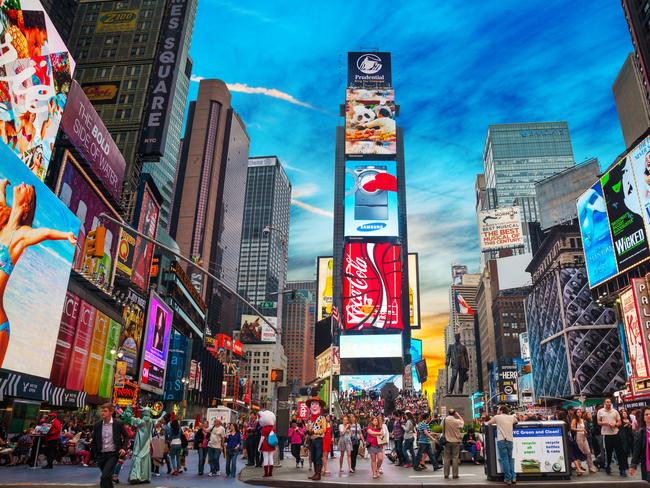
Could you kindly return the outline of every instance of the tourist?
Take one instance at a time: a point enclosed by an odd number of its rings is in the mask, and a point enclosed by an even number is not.
[[[648,446],[650,443],[650,407],[646,407],[642,409],[642,419],[636,418],[639,425],[639,430],[637,435],[633,444],[630,475],[635,477],[638,466],[640,466],[642,479],[646,481],[650,482],[650,450]]]
[[[464,420],[456,410],[450,409],[448,415],[442,420],[442,434],[445,438],[445,442],[443,448],[444,479],[449,479],[450,469],[452,472],[453,479],[458,479],[459,473],[460,449],[462,440],[461,430],[464,425]]]
[[[405,410],[405,416],[406,420],[404,424],[404,438],[403,451],[404,463],[403,467],[408,468],[414,467],[413,466],[415,459],[414,443],[415,439],[416,422],[412,412],[409,410]]]
[[[344,415],[340,426],[339,427],[339,439],[338,443],[339,451],[340,465],[339,476],[341,476],[342,472],[344,457],[347,457],[348,467],[349,472],[352,473],[351,458],[352,445],[351,428],[348,415]]]
[[[413,467],[414,471],[420,471],[425,468],[420,465],[422,460],[422,456],[426,453],[433,465],[434,471],[440,469],[437,459],[432,449],[432,442],[435,442],[435,438],[430,431],[429,423],[431,419],[431,415],[427,412],[420,415],[420,421],[417,426],[418,446],[418,452]]]
[[[513,456],[513,428],[517,421],[516,417],[510,413],[509,407],[504,405],[499,407],[498,414],[485,423],[489,425],[496,425],[497,429],[497,449],[499,461],[502,467],[504,475],[504,481],[508,486],[516,482],[516,474]]]
[[[288,432],[288,436],[291,447],[291,452],[294,457],[296,461],[296,469],[304,465],[304,460],[301,459],[301,448],[304,442],[305,438],[305,433],[303,428],[298,426],[298,422],[296,420],[292,420],[291,427]]]
[[[593,462],[593,458],[588,440],[587,426],[582,409],[579,408],[574,411],[574,415],[571,421],[571,431],[575,438],[576,443],[581,452],[585,455],[588,466],[588,472],[595,473],[598,471]]]
[[[365,442],[363,438],[363,432],[361,427],[357,420],[356,415],[349,415],[350,423],[350,431],[352,444],[351,459],[351,472],[354,473],[356,469],[357,458],[359,454],[359,449],[362,442]]]
[[[367,441],[369,448],[371,463],[372,479],[379,479],[378,457],[383,448],[379,445],[378,438],[383,435],[383,430],[378,417],[372,417],[370,424],[367,430]]]
[[[600,426],[605,448],[605,468],[607,474],[611,474],[611,466],[612,456],[615,451],[618,464],[620,476],[627,477],[627,458],[623,450],[619,436],[619,430],[622,424],[621,418],[619,412],[613,408],[611,399],[606,399],[604,407],[598,411],[597,417],[597,421]]]

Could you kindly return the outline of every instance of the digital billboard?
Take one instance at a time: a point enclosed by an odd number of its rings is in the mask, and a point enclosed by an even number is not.
[[[345,236],[380,237],[392,237],[399,236],[398,206],[398,190],[396,162],[392,161],[375,162],[363,161],[346,161],[345,166],[345,195],[344,199],[345,227]]]
[[[380,335],[363,336],[357,335],[341,335],[339,339],[340,341],[340,358],[344,359],[353,358],[402,357],[402,339],[401,334],[384,334]]]
[[[601,184],[603,189],[612,238],[615,256],[619,272],[626,270],[631,267],[650,257],[647,236],[637,188],[631,167],[631,162],[626,158],[620,161],[601,177]]]
[[[126,300],[122,312],[122,317],[124,321],[124,325],[120,339],[119,348],[123,355],[123,360],[126,364],[126,375],[134,379],[138,374],[139,360],[144,324],[146,304],[146,299],[134,290],[132,288],[128,288]]]
[[[356,392],[367,391],[379,391],[386,385],[390,383],[394,384],[397,388],[401,390],[403,385],[402,379],[402,375],[341,375],[339,378],[339,391],[353,394]]]
[[[422,384],[419,379],[416,369],[416,364],[421,361],[422,361],[423,357],[422,340],[420,339],[411,338],[410,346],[411,364],[412,388],[416,391],[421,391],[422,387]]]
[[[172,311],[169,307],[156,293],[152,291],[150,297],[147,315],[142,363],[140,378],[140,386],[144,390],[161,395],[163,394],[172,318]]]
[[[245,344],[249,344],[272,343],[276,341],[276,333],[259,315],[242,315],[240,325],[240,341]],[[277,325],[277,317],[270,317],[268,316],[265,318],[275,326]]]
[[[113,260],[116,255],[120,228],[117,224],[101,219],[101,214],[105,213],[116,219],[120,219],[119,215],[108,202],[79,166],[77,162],[68,151],[65,150],[62,170],[57,187],[57,194],[65,206],[75,213],[81,224],[75,252],[73,267],[78,272],[83,274],[102,288],[112,284]]]
[[[606,206],[601,183],[597,181],[577,199],[577,209],[584,253],[590,287],[594,287],[616,275],[618,269],[614,253],[612,237],[609,226]]]
[[[0,144],[0,236],[0,368],[45,378],[49,378],[57,341],[79,226],[79,220],[18,158],[6,144]]]
[[[346,132],[345,139],[346,155],[353,157],[363,155],[396,155],[396,124],[395,119],[396,111],[394,93],[393,89],[377,90],[372,90],[356,88],[349,88],[346,92],[346,111],[345,116]]]
[[[400,246],[389,243],[349,242],[345,245],[343,277],[343,326],[346,331],[376,331],[403,330],[401,298],[402,298],[402,263]]]
[[[408,253],[408,264],[409,308],[409,313],[410,329],[421,329],[420,304],[419,281],[419,258],[417,253]]]
[[[316,322],[317,322],[332,315],[333,293],[333,257],[318,257],[317,262],[317,298],[316,311],[317,315]]]
[[[133,255],[131,281],[142,290],[148,289],[150,269],[154,251],[154,244],[147,241],[137,236]],[[160,208],[153,195],[147,183],[145,183],[141,191],[140,196],[138,231],[150,238],[156,238]]]
[[[5,47],[10,46],[2,55],[2,80],[0,84],[0,136],[5,144],[12,149],[40,180],[45,178],[61,118],[65,107],[72,78],[71,58],[39,2],[26,2],[23,8],[32,3],[34,10],[13,10],[9,8],[0,9],[0,37]]]
[[[391,86],[392,82],[391,57],[391,52],[348,52],[348,86]]]
[[[650,137],[647,137],[629,153],[628,158],[633,169],[638,190],[646,231],[646,235],[650,235]]]
[[[519,246],[524,245],[523,231],[519,206],[510,206],[495,209],[483,210],[478,213],[478,222],[480,247],[482,251],[487,251]]]
[[[639,378],[644,378],[649,376],[648,359],[646,356],[646,350],[644,334],[640,323],[640,319],[637,306],[637,299],[634,287],[634,286],[620,294],[620,302],[629,362],[632,369],[632,376]]]

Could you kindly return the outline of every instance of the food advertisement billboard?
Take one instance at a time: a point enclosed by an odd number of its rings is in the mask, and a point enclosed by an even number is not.
[[[76,214],[81,223],[79,234],[76,246],[73,267],[76,271],[87,277],[100,287],[107,287],[112,283],[113,261],[117,251],[117,238],[120,230],[119,226],[100,217],[103,212],[119,220],[119,215],[102,195],[95,185],[89,179],[70,153],[66,151],[64,155],[63,167],[57,187],[57,193],[63,204]]]
[[[606,206],[601,182],[597,181],[577,199],[577,210],[590,288],[592,288],[616,275],[618,269],[614,252],[612,237],[609,226]]]
[[[345,194],[344,201],[345,223],[345,236],[379,237],[394,237],[399,236],[397,170],[395,161],[372,162],[366,161],[347,161],[345,165]]]
[[[47,173],[60,121],[65,107],[72,78],[72,59],[54,29],[53,25],[39,4],[25,1],[24,9],[29,2],[33,4],[33,10],[13,10],[9,8],[0,8],[0,36],[5,47],[10,46],[1,56],[2,76],[0,83],[0,135],[4,143],[11,148],[39,179],[43,180]]]
[[[636,265],[650,257],[646,229],[641,208],[638,191],[633,175],[629,159],[625,158],[620,161],[601,177],[601,184],[603,189],[612,238],[615,258],[617,263],[619,272],[623,272],[629,268]]]
[[[61,127],[70,141],[116,201],[120,200],[126,165],[125,160],[99,115],[77,82],[73,81],[68,98],[68,102],[61,123]]]
[[[133,251],[133,256],[131,281],[142,290],[148,289],[149,277],[154,250],[154,244],[147,241],[137,236],[135,247]],[[150,238],[155,238],[157,230],[160,208],[147,184],[145,184],[141,194],[141,199],[139,210],[138,231]]]
[[[79,220],[18,158],[6,145],[0,145],[0,222],[4,221],[0,229],[0,368],[49,379],[63,311],[79,225]]]
[[[276,334],[272,327],[270,327],[259,315],[241,315],[240,341],[244,344],[249,344],[272,343],[276,341]],[[277,326],[277,317],[271,317],[267,316],[266,318],[273,326]]]
[[[419,282],[419,261],[417,253],[408,253],[408,263],[409,307],[409,313],[410,329],[421,329],[420,305]]]
[[[332,312],[333,296],[333,257],[318,257],[317,262],[317,302],[316,306],[317,314],[316,322],[317,322],[331,316]]]
[[[392,82],[391,57],[391,52],[348,52],[348,86],[352,87],[357,86],[391,86]]]
[[[150,297],[147,315],[142,364],[140,378],[140,387],[144,390],[161,395],[163,394],[171,328],[172,316],[173,312],[169,307],[156,293],[152,291]]]
[[[396,112],[394,93],[393,89],[377,90],[372,90],[357,88],[349,88],[346,92],[346,111],[345,115],[346,131],[345,139],[346,155],[353,157],[359,157],[363,155],[396,155],[396,124],[395,120]]]
[[[625,336],[629,361],[632,369],[632,376],[638,378],[644,378],[649,376],[648,361],[646,354],[645,340],[639,317],[635,291],[633,287],[620,294],[620,304],[623,317]]]
[[[528,427],[523,423],[513,430],[513,455],[515,472],[521,474],[550,473],[561,473],[566,472],[567,461],[565,455],[564,437],[561,425],[532,426]],[[497,459],[497,473],[504,473],[501,464]]]
[[[401,298],[402,298],[402,263],[400,246],[390,243],[349,242],[345,246],[344,256],[343,299],[343,323],[345,331],[382,331],[403,330]]]
[[[524,245],[523,229],[521,221],[520,210],[518,206],[510,206],[495,209],[483,210],[478,213],[478,217],[479,239],[481,251],[487,251],[520,246]]]

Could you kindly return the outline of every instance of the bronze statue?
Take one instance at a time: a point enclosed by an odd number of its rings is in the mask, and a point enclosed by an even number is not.
[[[446,367],[452,366],[452,375],[448,390],[448,394],[453,394],[457,379],[458,381],[458,394],[463,394],[464,384],[468,380],[469,360],[468,349],[460,341],[461,335],[458,333],[455,334],[455,343],[449,346],[446,355]]]

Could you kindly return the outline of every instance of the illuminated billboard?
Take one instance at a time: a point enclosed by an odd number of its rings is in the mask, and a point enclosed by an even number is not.
[[[7,145],[0,144],[0,262],[0,367],[17,372],[49,378],[57,341],[79,226],[79,220],[18,158]]]
[[[402,375],[342,375],[339,377],[340,391],[352,394],[363,391],[375,391],[379,392],[385,386],[391,383],[395,385],[400,390],[403,388]]]
[[[620,294],[620,303],[627,347],[627,351],[632,372],[632,376],[636,378],[645,378],[649,376],[648,358],[646,356],[646,347],[644,334],[641,325],[638,307],[638,299],[641,292],[647,292],[644,279],[633,279],[631,288]],[[640,290],[639,281],[643,282],[644,290]],[[647,301],[647,295],[644,293],[644,297]],[[633,282],[637,280],[637,287]]]
[[[614,252],[611,232],[609,226],[606,207],[601,182],[597,181],[577,199],[577,210],[589,283],[592,288],[616,275],[618,270]]]
[[[317,262],[317,297],[316,312],[317,314],[316,323],[332,315],[333,293],[333,257],[318,257]]]
[[[372,90],[356,88],[349,88],[346,92],[346,106],[345,121],[346,127],[345,140],[346,154],[353,157],[363,155],[396,155],[396,124],[395,120],[396,110],[393,89],[377,90]]]
[[[2,57],[2,79],[0,83],[0,136],[5,144],[11,148],[39,179],[43,180],[46,176],[52,151],[72,80],[72,59],[39,2],[30,1],[21,6],[26,10],[13,10],[9,8],[0,8],[0,37],[5,48]],[[32,10],[26,8],[30,3]]]
[[[409,308],[409,320],[411,329],[421,329],[419,282],[419,257],[417,253],[408,253],[408,264]]]
[[[416,364],[423,360],[422,340],[420,339],[411,338],[410,347],[411,363],[409,367],[411,368],[412,384],[413,390],[417,391],[421,391],[422,387],[422,384],[419,379],[416,369]]]
[[[482,210],[478,214],[479,242],[482,251],[487,251],[520,246],[524,245],[523,231],[519,207],[515,206],[486,210]]]
[[[131,281],[142,290],[148,289],[149,277],[154,250],[154,244],[136,236],[135,241],[135,246],[132,252],[131,275]],[[155,199],[148,183],[144,183],[143,187],[141,187],[140,195],[138,231],[150,238],[155,239],[157,231],[160,210],[160,206]]]
[[[392,82],[391,57],[391,52],[376,52],[348,52],[348,86],[391,86]]]
[[[140,386],[144,390],[161,395],[163,394],[169,347],[169,340],[171,329],[172,311],[169,307],[156,293],[152,291],[150,297],[147,315],[143,354],[140,381]]]
[[[353,236],[372,237],[376,236],[387,237],[394,237],[399,236],[397,170],[395,161],[372,162],[366,161],[347,161],[345,165],[345,195],[344,199],[345,227],[345,236]]]
[[[241,315],[240,341],[245,344],[251,344],[272,343],[276,341],[276,333],[259,315]],[[275,326],[277,323],[277,317],[265,317]]]
[[[401,334],[384,334],[380,335],[341,335],[339,339],[340,341],[340,350],[339,354],[341,359],[356,358],[400,357],[402,357],[402,339]]]
[[[374,331],[403,330],[401,298],[402,298],[402,273],[401,248],[397,245],[389,243],[350,242],[345,245],[344,257],[343,290],[343,326],[346,331]]]

